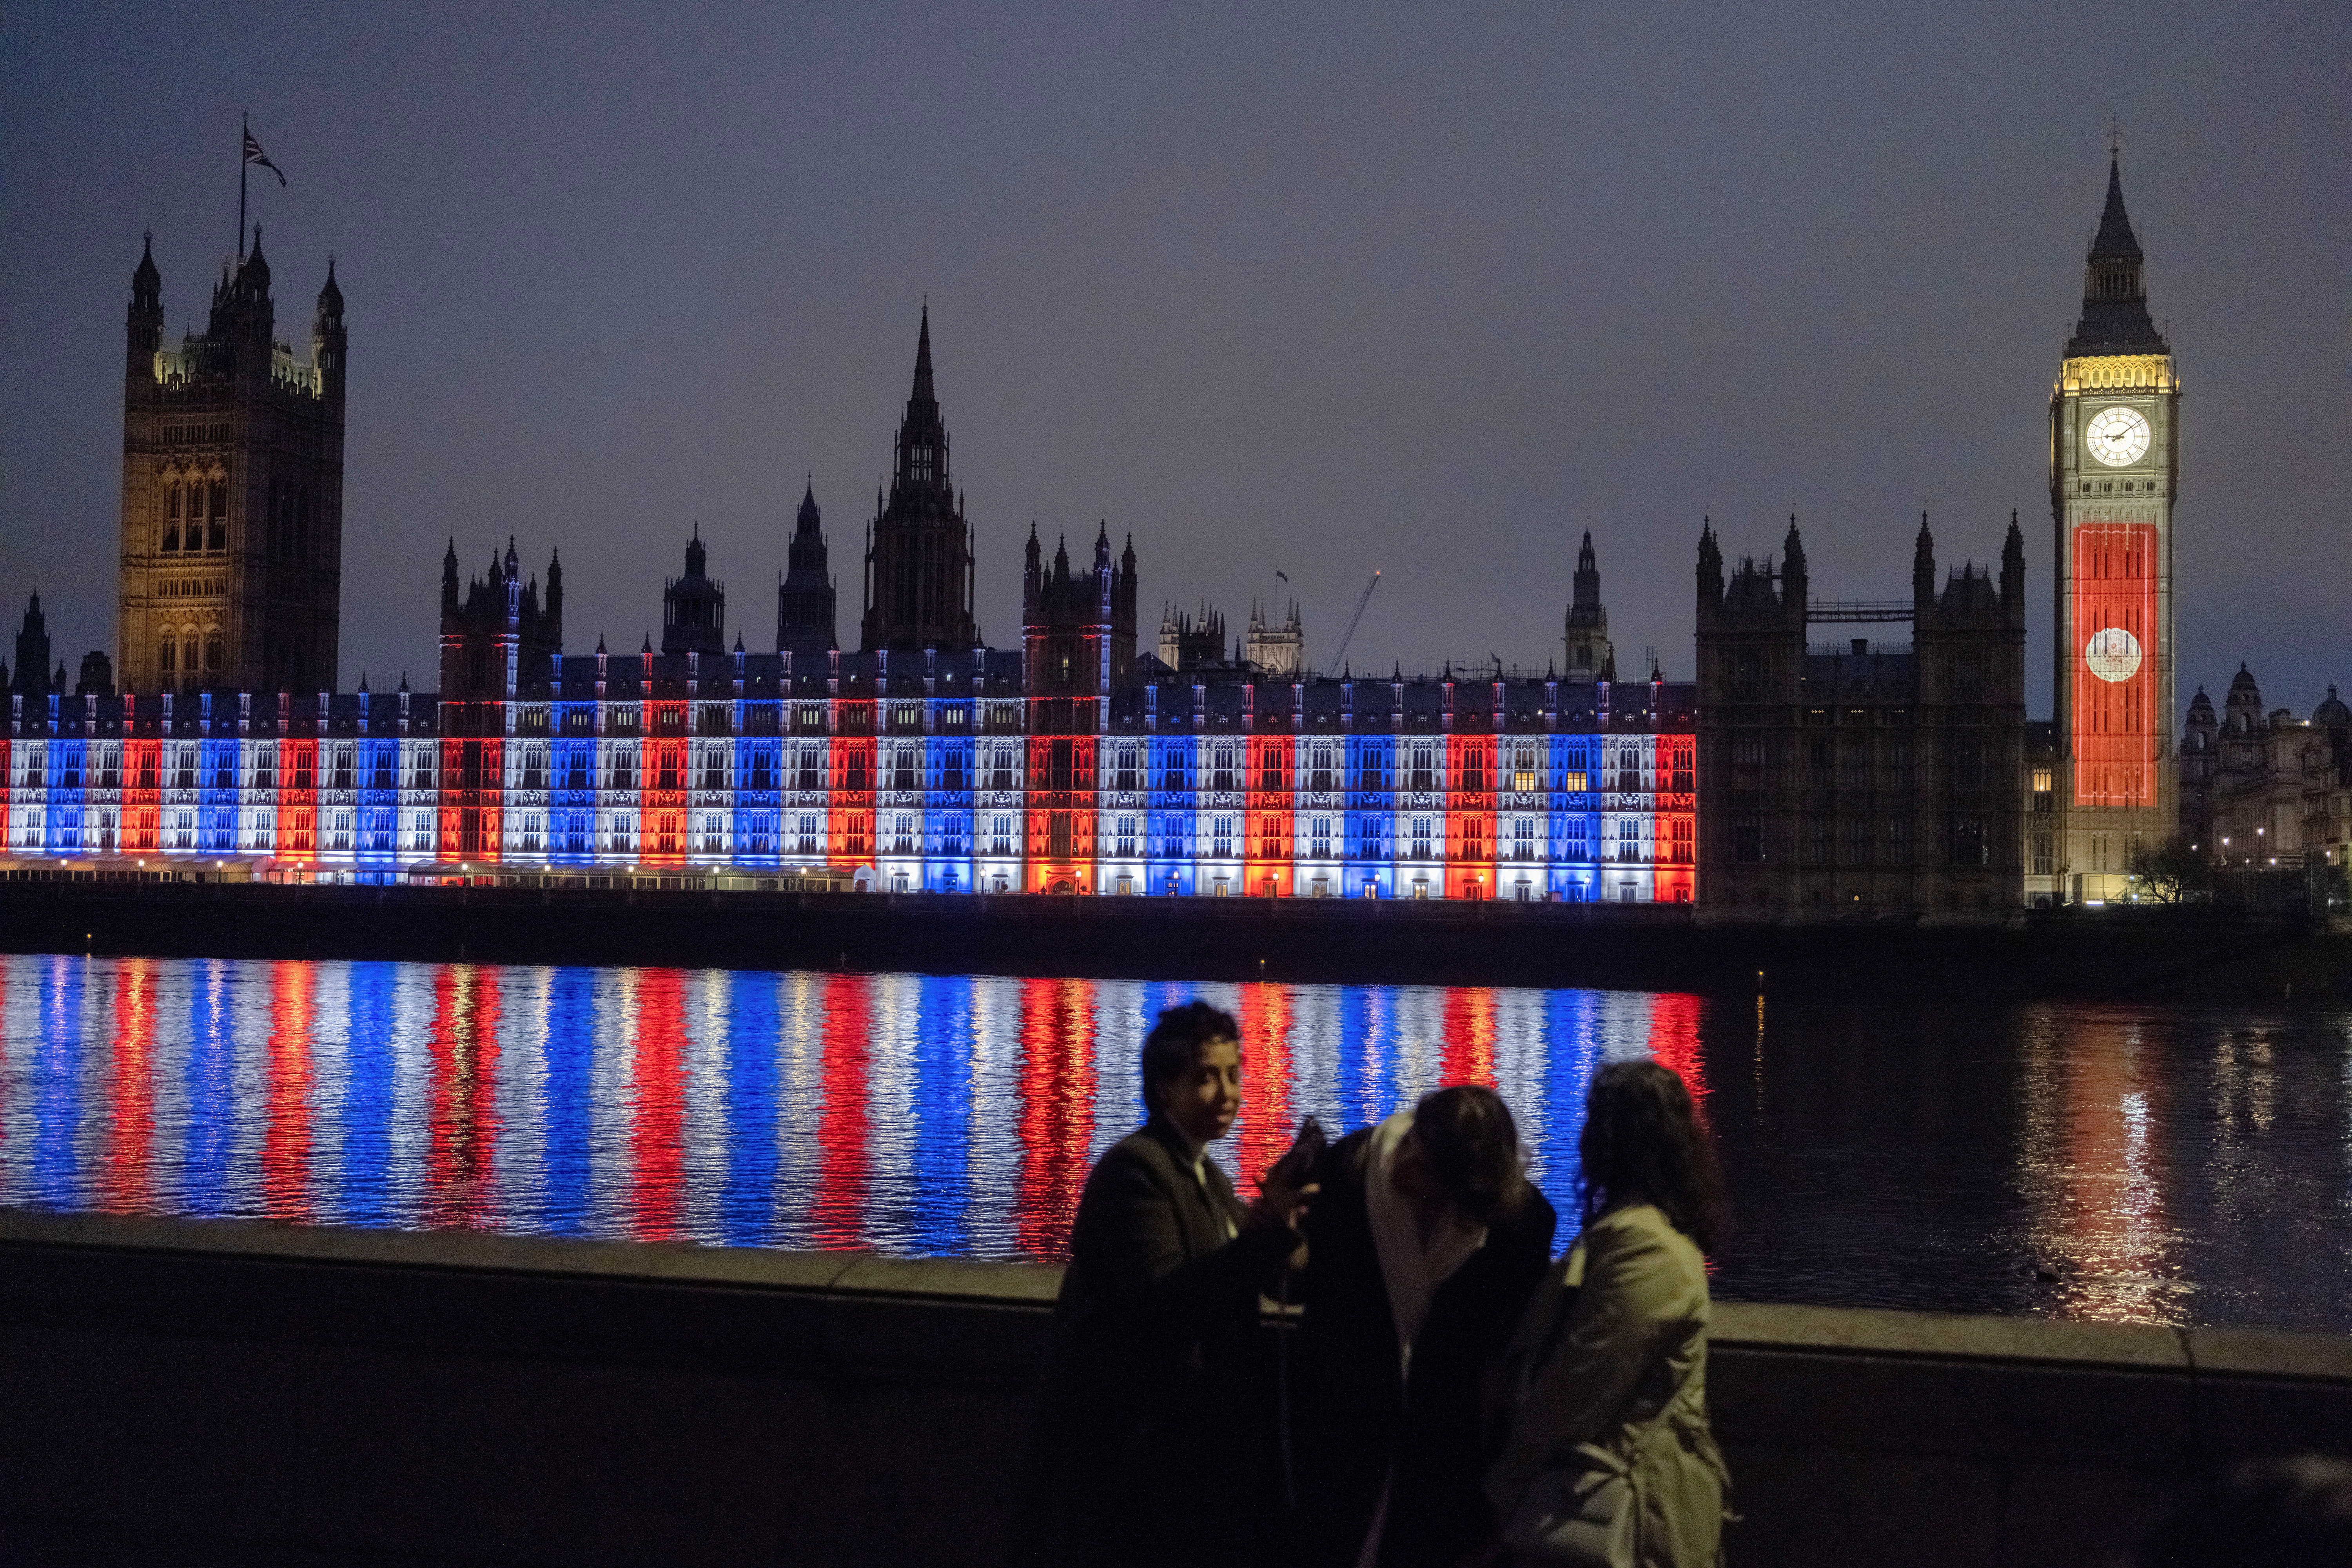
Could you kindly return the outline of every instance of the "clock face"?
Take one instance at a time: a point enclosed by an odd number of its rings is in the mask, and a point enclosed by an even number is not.
[[[2138,461],[2149,448],[2151,434],[2147,420],[2136,409],[2112,405],[2095,416],[2085,427],[2085,447],[2097,462],[2109,467],[2123,467]]]
[[[2085,663],[2093,674],[2104,682],[2116,683],[2127,679],[2140,668],[2143,652],[2137,640],[2126,628],[2109,626],[2094,633],[2085,648]]]

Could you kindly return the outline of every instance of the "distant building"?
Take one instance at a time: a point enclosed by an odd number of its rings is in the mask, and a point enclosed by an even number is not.
[[[1192,615],[1165,607],[1158,640],[1157,658],[1168,670],[1181,672],[1221,666],[1228,661],[1223,615],[1204,604],[1196,621]]]
[[[1286,620],[1278,624],[1266,622],[1261,606],[1254,602],[1244,647],[1244,662],[1262,675],[1283,679],[1300,679],[1307,673],[1305,637],[1298,605],[1294,600],[1289,606]]]
[[[2192,700],[2180,751],[2182,829],[2217,868],[2242,874],[2341,868],[2352,837],[2352,712],[2332,688],[2306,719],[2284,707],[2265,711],[2256,679],[2243,665],[2233,679],[2218,721],[2201,688]]]
[[[2019,804],[2023,736],[2024,565],[2022,535],[2012,517],[1996,583],[1990,573],[1967,565],[1937,585],[1932,538],[1924,517],[1916,542],[1910,603],[1815,604],[1810,597],[1805,554],[1792,518],[1777,573],[1769,561],[1742,561],[1728,580],[1711,526],[1701,534],[1697,575],[1699,900],[1704,907],[1758,917],[2005,912],[2021,901]],[[1911,645],[1808,644],[1811,625],[1910,622]]]
[[[126,692],[330,691],[337,686],[347,331],[331,260],[317,301],[307,363],[276,337],[269,271],[257,225],[251,247],[215,286],[208,330],[167,348],[160,274],[148,249],[134,274],[127,325],[118,640],[119,679]]]

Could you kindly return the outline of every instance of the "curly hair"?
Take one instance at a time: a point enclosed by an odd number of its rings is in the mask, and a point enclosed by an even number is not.
[[[1239,1040],[1239,1027],[1234,1016],[1205,1001],[1195,1001],[1164,1009],[1147,1036],[1140,1053],[1139,1068],[1146,1110],[1158,1110],[1156,1089],[1162,1084],[1193,1068],[1202,1046],[1216,1040]]]
[[[1586,1118],[1580,1142],[1582,1215],[1587,1225],[1607,1208],[1629,1203],[1650,1203],[1705,1252],[1714,1254],[1727,1234],[1728,1207],[1723,1177],[1712,1141],[1698,1123],[1688,1089],[1678,1075],[1652,1060],[1609,1063],[1595,1075],[1588,1095]]]
[[[1437,1182],[1462,1214],[1477,1224],[1489,1225],[1517,1214],[1529,1189],[1520,1162],[1515,1122],[1506,1103],[1491,1090],[1474,1085],[1454,1085],[1429,1092],[1416,1103],[1412,1126]]]

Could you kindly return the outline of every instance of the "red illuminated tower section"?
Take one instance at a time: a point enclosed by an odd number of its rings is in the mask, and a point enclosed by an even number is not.
[[[2054,534],[2055,618],[2053,693],[2060,768],[2057,793],[2063,815],[2055,868],[2063,897],[2082,902],[2127,898],[2131,856],[2167,838],[2177,826],[2178,803],[2170,736],[2174,699],[2172,518],[2178,482],[2179,381],[2169,347],[2147,311],[2143,255],[2125,210],[2118,166],[2112,162],[2105,209],[2089,252],[2082,316],[2068,344],[2051,405],[2051,486]]]
[[[1131,542],[1115,565],[1106,525],[1098,532],[1091,570],[1073,573],[1064,542],[1047,571],[1034,528],[1026,549],[1024,587],[1024,685],[1029,700],[1028,889],[1047,892],[1096,892],[1097,738],[1106,731],[1112,691],[1131,679],[1136,628],[1136,560]]]

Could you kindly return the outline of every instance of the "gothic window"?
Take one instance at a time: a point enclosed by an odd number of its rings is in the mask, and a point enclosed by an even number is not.
[[[1116,762],[1117,772],[1116,787],[1121,791],[1134,791],[1138,786],[1137,778],[1138,749],[1133,743],[1121,743],[1118,749]]]
[[[1122,858],[1133,856],[1136,852],[1136,819],[1130,816],[1121,816],[1116,819],[1116,853]]]
[[[1846,866],[1866,868],[1871,863],[1873,847],[1871,824],[1866,817],[1848,816],[1843,820],[1842,830],[1841,861]]]
[[[1411,790],[1420,792],[1434,789],[1433,749],[1430,744],[1423,742],[1414,744],[1412,753]]]
[[[1230,791],[1234,786],[1234,748],[1230,742],[1217,742],[1213,749],[1213,790]]]
[[[161,641],[159,647],[159,668],[165,675],[175,672],[177,658],[177,644],[173,638],[167,637]]]
[[[1412,853],[1414,859],[1425,860],[1431,858],[1432,832],[1432,823],[1430,817],[1417,816],[1412,819]]]
[[[1672,825],[1673,859],[1675,863],[1685,865],[1694,863],[1694,823],[1688,816],[1675,818]]]
[[[1516,749],[1513,790],[1521,793],[1530,793],[1540,787],[1538,771],[1536,749],[1531,743],[1520,742]]]
[[[1219,815],[1213,819],[1212,831],[1213,857],[1220,859],[1232,858],[1233,851],[1234,820],[1229,816]]]
[[[1259,787],[1262,792],[1278,792],[1284,788],[1281,755],[1278,746],[1269,745],[1263,748],[1261,757],[1261,778]]]
[[[1311,829],[1311,855],[1318,860],[1329,858],[1331,855],[1331,820],[1327,816],[1318,816],[1312,819]]]
[[[917,789],[916,764],[917,749],[911,746],[894,747],[894,767],[892,789],[909,791]]]
[[[1642,859],[1639,824],[1636,818],[1627,816],[1619,819],[1618,827],[1617,860],[1622,863],[1637,863]]]
[[[893,853],[899,855],[910,855],[914,853],[913,831],[913,819],[910,814],[898,814],[895,819],[895,827]]]
[[[1171,746],[1164,755],[1163,790],[1172,793],[1180,793],[1187,789],[1183,754],[1178,747]]]
[[[1532,861],[1538,858],[1534,834],[1535,824],[1531,818],[1522,817],[1515,820],[1513,826],[1513,858],[1523,861]]]
[[[203,480],[197,480],[190,485],[188,515],[191,520],[201,521],[206,515],[206,504],[207,489]]]
[[[1065,859],[1073,856],[1073,814],[1066,809],[1047,812],[1046,833],[1046,853],[1049,858]]]
[[[1913,823],[1909,815],[1897,815],[1887,819],[1885,835],[1886,864],[1895,867],[1910,866],[1913,857]]]
[[[992,852],[998,857],[1009,857],[1013,852],[1013,836],[1011,816],[1000,814],[993,816],[992,823]]]
[[[185,672],[193,675],[200,670],[198,639],[190,634],[182,639],[183,666]]]
[[[1486,788],[1486,752],[1483,745],[1474,745],[1465,749],[1461,786],[1464,790],[1478,791]]]
[[[1312,745],[1310,788],[1316,791],[1329,791],[1332,787],[1332,747],[1329,742],[1317,742]]]
[[[207,550],[218,551],[226,548],[226,521],[227,510],[227,485],[225,479],[215,479],[210,485],[211,496],[210,518],[206,545]]]
[[[1618,773],[1617,789],[1622,793],[1638,793],[1643,790],[1643,773],[1640,747],[1631,744],[1620,746],[1618,752]]]

